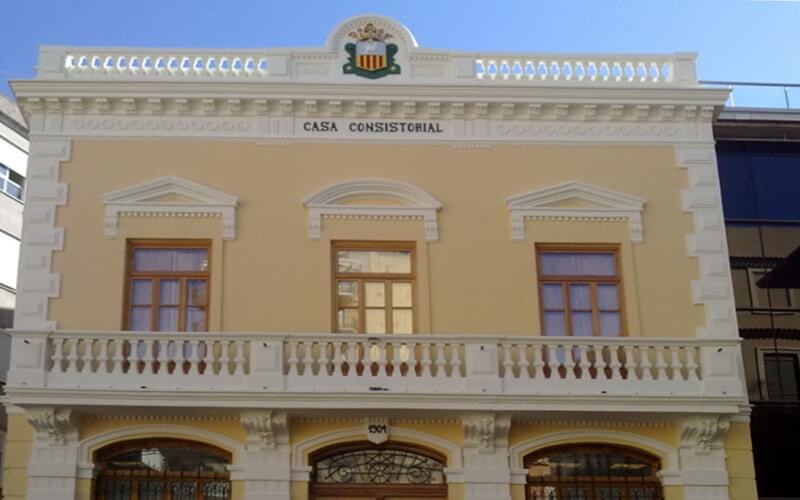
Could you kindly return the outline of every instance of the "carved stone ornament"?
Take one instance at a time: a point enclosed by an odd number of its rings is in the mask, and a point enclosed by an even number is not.
[[[721,440],[730,427],[729,421],[725,419],[704,417],[685,422],[681,431],[680,441],[683,448],[693,448],[698,451],[704,453],[709,453],[713,447],[718,447],[722,446]]]
[[[389,440],[390,428],[389,420],[385,418],[367,418],[365,421],[365,427],[367,440],[375,444],[380,444]]]
[[[27,411],[27,419],[29,423],[34,430],[36,441],[51,446],[62,446],[73,442],[77,442],[78,435],[76,417],[74,413],[71,409],[61,408],[39,408]]]
[[[288,444],[288,416],[285,412],[265,411],[260,411],[256,412],[244,412],[239,419],[247,434],[247,442],[248,448],[267,449],[273,449],[280,445]]]
[[[482,453],[489,453],[494,452],[496,447],[501,447],[506,445],[508,433],[511,422],[511,417],[507,415],[501,415],[487,414],[470,416],[463,419],[464,437],[464,444],[465,448],[473,448]]]

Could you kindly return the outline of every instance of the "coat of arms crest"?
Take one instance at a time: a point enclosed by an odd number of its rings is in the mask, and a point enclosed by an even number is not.
[[[343,73],[348,74],[353,74],[367,78],[376,79],[392,74],[400,74],[401,70],[399,65],[395,63],[394,59],[398,49],[396,44],[386,42],[392,35],[379,28],[375,27],[373,23],[368,23],[362,28],[348,34],[351,38],[355,39],[357,43],[346,43],[345,50],[349,55],[348,61],[343,67]]]

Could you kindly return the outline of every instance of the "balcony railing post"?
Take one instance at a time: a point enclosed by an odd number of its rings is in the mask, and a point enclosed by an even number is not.
[[[272,391],[283,391],[287,387],[284,372],[284,340],[276,337],[250,341],[249,358],[250,373],[246,379],[248,388]]]
[[[704,388],[704,396],[744,396],[743,374],[740,373],[742,365],[741,351],[738,345],[709,345],[700,347],[700,370]]]
[[[12,332],[11,351],[11,364],[8,374],[8,387],[45,387],[46,383],[49,332],[45,331],[21,332]]]
[[[466,377],[466,392],[489,393],[499,393],[503,391],[502,380],[499,375],[499,364],[497,344],[484,342],[465,342],[465,364],[464,368]]]

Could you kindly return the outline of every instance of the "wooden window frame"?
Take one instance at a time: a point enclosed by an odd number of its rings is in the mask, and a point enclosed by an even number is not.
[[[394,310],[391,283],[409,282],[411,286],[412,304],[411,308],[397,308],[403,310],[410,309],[412,318],[411,334],[416,333],[418,304],[417,293],[417,283],[416,242],[410,241],[331,241],[331,258],[332,328],[333,333],[346,333],[338,331],[338,281],[358,281],[359,299],[359,306],[349,308],[358,310],[359,334],[366,334],[366,298],[364,292],[364,284],[368,282],[384,282],[386,287],[385,307],[386,313],[386,333],[369,333],[368,335],[379,335],[394,334],[393,329],[392,311]],[[389,252],[394,251],[410,251],[410,273],[338,273],[338,262],[337,255],[340,250]]]
[[[569,285],[576,284],[589,284],[592,319],[592,337],[601,337],[600,318],[600,312],[618,312],[620,316],[620,330],[619,337],[627,336],[627,326],[624,299],[622,273],[622,267],[619,245],[599,244],[536,244],[535,249],[535,262],[537,277],[537,284],[539,295],[539,308],[541,335],[545,335],[545,322],[544,285],[550,283],[562,285],[565,333],[566,336],[574,336],[571,317],[572,310],[569,298]],[[601,276],[544,276],[541,269],[540,255],[544,253],[585,253],[590,254],[613,253],[615,262],[616,272],[615,277]],[[600,310],[597,295],[597,284],[615,284],[617,288],[618,309],[613,311],[609,310]]]
[[[126,243],[126,251],[124,293],[124,308],[122,318],[122,330],[130,331],[129,321],[133,304],[131,303],[132,283],[137,279],[152,279],[150,331],[158,332],[158,310],[161,306],[159,302],[159,284],[162,279],[177,279],[180,283],[178,310],[178,326],[177,331],[181,332],[185,331],[186,293],[186,281],[194,279],[205,279],[206,283],[205,326],[205,331],[209,331],[211,291],[212,240],[208,239],[129,239]],[[134,271],[134,250],[143,248],[168,249],[205,249],[207,253],[207,266],[206,271]]]

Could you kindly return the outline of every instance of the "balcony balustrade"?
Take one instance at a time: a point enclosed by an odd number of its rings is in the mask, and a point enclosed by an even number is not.
[[[233,393],[337,394],[380,393],[391,394],[505,396],[629,396],[679,398],[744,398],[738,372],[740,364],[738,341],[688,338],[662,338],[508,337],[439,335],[378,335],[246,333],[85,332],[36,332],[14,331],[13,335],[13,360],[8,382],[8,392],[37,390],[122,391],[203,391]]]

